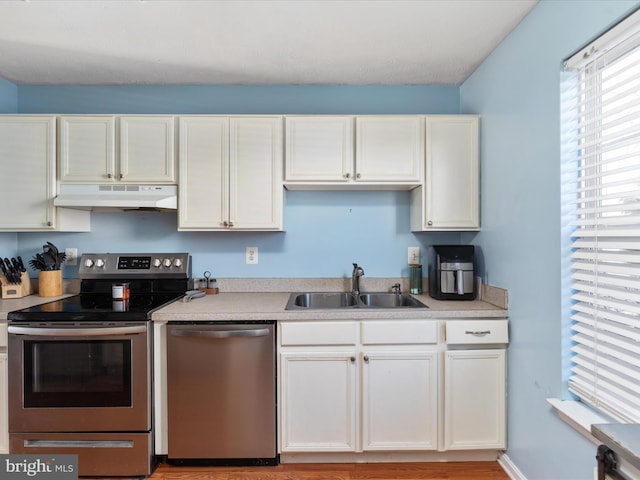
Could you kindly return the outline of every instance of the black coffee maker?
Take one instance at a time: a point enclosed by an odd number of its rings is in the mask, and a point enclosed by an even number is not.
[[[474,245],[435,245],[430,249],[429,268],[429,293],[431,297],[441,300],[473,300],[476,296],[476,274]]]

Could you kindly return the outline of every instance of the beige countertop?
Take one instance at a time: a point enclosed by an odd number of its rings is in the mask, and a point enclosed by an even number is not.
[[[283,321],[359,319],[388,319],[469,318],[507,318],[508,311],[486,302],[478,300],[468,301],[437,301],[426,295],[415,295],[419,300],[430,308],[425,309],[421,308],[391,309],[379,308],[359,308],[299,310],[284,310],[291,293],[224,293],[197,298],[186,303],[178,301],[152,314],[153,320],[158,322],[173,321],[209,321],[274,320]]]
[[[445,318],[449,319],[484,318],[504,318],[508,316],[506,291],[495,287],[484,286],[482,298],[489,301],[478,300],[468,301],[438,301],[425,294],[414,296],[430,308],[420,308],[392,309],[356,308],[312,310],[285,310],[290,292],[244,292],[232,291],[198,298],[186,303],[179,300],[153,313],[152,318],[156,322],[177,321],[195,321],[288,320],[377,319],[414,319]],[[60,299],[72,294],[56,297],[40,297],[34,294],[20,299],[0,299],[0,322],[5,322],[8,312]]]

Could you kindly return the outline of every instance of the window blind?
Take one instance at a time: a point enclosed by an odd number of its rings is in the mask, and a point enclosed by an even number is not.
[[[640,422],[640,11],[630,17],[569,59],[565,64],[567,75],[562,91],[564,220],[571,233],[571,368],[569,379],[569,390],[581,399],[621,422]]]

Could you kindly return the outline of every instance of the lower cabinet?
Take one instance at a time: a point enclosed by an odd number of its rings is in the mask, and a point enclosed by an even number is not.
[[[281,452],[339,452],[428,450],[437,448],[437,379],[436,322],[398,321],[379,321],[347,322],[348,328],[338,322],[317,322],[283,323],[280,330],[280,418]],[[392,329],[396,334],[388,335]]]
[[[508,342],[508,321],[504,319],[438,320],[395,320],[281,322],[279,330],[279,428],[281,453],[348,452],[362,454],[366,452],[440,452],[470,450],[496,451],[506,449],[506,346]]]
[[[8,420],[8,381],[7,358],[7,353],[0,353],[0,454],[9,453],[9,443]]]
[[[505,375],[506,365],[506,349],[490,349],[488,350],[458,350],[446,352],[444,366],[445,375],[444,418],[444,446],[446,450],[506,448],[506,423],[505,419],[506,383]]]

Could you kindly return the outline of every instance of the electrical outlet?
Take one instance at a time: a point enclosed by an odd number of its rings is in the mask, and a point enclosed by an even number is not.
[[[420,264],[420,247],[415,246],[413,247],[408,247],[408,264]]]
[[[246,247],[246,251],[245,258],[246,264],[258,264],[258,247]]]
[[[65,264],[72,266],[77,265],[78,253],[78,249],[76,248],[65,248]]]

